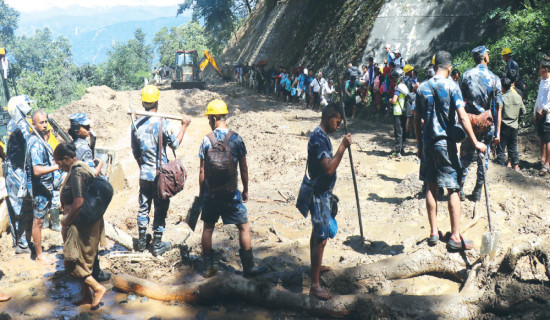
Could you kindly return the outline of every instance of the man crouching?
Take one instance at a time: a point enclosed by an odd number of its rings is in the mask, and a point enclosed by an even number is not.
[[[205,136],[201,144],[199,154],[200,159],[199,196],[202,200],[202,219],[204,223],[201,244],[203,253],[204,271],[204,277],[209,278],[217,272],[214,262],[214,255],[212,249],[212,237],[215,224],[221,217],[224,224],[235,224],[239,230],[240,256],[243,267],[243,276],[250,277],[266,272],[265,268],[254,267],[254,261],[251,247],[250,226],[247,216],[247,210],[243,203],[248,202],[248,169],[246,159],[247,152],[243,139],[235,132],[229,130],[226,123],[226,117],[228,113],[227,106],[224,101],[217,99],[208,103],[206,112],[212,132]],[[242,193],[237,189],[238,181],[237,165],[239,166],[243,188]]]

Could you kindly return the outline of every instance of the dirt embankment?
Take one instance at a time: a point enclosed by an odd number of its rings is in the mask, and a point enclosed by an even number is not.
[[[230,109],[229,126],[240,134],[246,143],[250,178],[250,200],[247,204],[256,262],[268,267],[271,271],[293,275],[274,281],[275,289],[307,294],[309,286],[309,238],[311,227],[309,219],[304,219],[294,207],[296,195],[305,170],[306,150],[308,135],[319,123],[320,113],[284,103],[276,102],[233,84],[224,84],[210,90],[161,90],[160,112],[191,115],[192,121],[177,154],[187,167],[189,177],[184,191],[172,199],[165,238],[175,243],[174,249],[157,260],[148,252],[140,254],[131,253],[109,241],[101,259],[102,266],[111,272],[128,274],[163,284],[186,284],[201,280],[200,246],[201,222],[193,233],[182,220],[194,196],[198,194],[198,151],[201,140],[210,130],[203,114],[207,101],[221,97],[227,101]],[[337,270],[368,264],[390,257],[411,254],[423,250],[430,252],[424,240],[429,233],[425,201],[420,195],[421,183],[418,179],[418,162],[414,154],[416,145],[409,139],[403,161],[388,160],[393,145],[392,126],[384,121],[355,120],[350,126],[354,141],[353,150],[366,242],[360,241],[350,165],[346,154],[339,169],[335,193],[340,197],[339,232],[326,246],[324,262]],[[97,311],[72,306],[70,302],[78,293],[76,282],[60,272],[63,268],[60,255],[62,242],[58,233],[44,230],[44,243],[48,254],[58,258],[58,265],[50,268],[39,267],[27,256],[15,256],[8,234],[0,238],[1,269],[5,275],[0,281],[0,288],[15,296],[11,302],[0,304],[0,312],[7,312],[15,319],[56,318],[114,318],[121,319],[159,317],[163,319],[194,318],[258,319],[307,318],[307,314],[287,310],[258,308],[244,303],[216,303],[202,307],[192,307],[171,303],[162,303],[114,291],[107,293],[104,307]],[[130,151],[130,118],[126,113],[130,97],[134,108],[140,108],[139,91],[115,92],[105,87],[90,88],[83,98],[57,111],[53,116],[61,124],[68,124],[68,116],[74,112],[86,112],[93,119],[99,146],[115,148],[128,186],[117,191],[105,219],[132,236],[137,236],[136,220],[139,171]],[[549,180],[531,176],[528,170],[518,173],[491,164],[489,179],[492,212],[496,227],[501,233],[496,261],[504,256],[508,248],[521,243],[550,240]],[[463,286],[463,280],[435,273],[428,273],[395,280],[375,278],[360,281],[361,290],[390,299],[390,295],[423,296],[458,294]],[[214,246],[222,271],[238,274],[242,268],[238,254],[238,232],[234,226],[224,226],[219,223],[214,234]],[[520,260],[514,276],[521,281],[549,283],[543,267],[526,257]],[[475,241],[475,250],[480,250],[481,236],[487,229],[487,219],[482,218],[462,235]],[[444,233],[450,230],[447,205],[443,197],[438,206],[439,227]],[[462,226],[472,223],[472,201],[462,202]],[[524,150],[521,156],[526,164],[537,162],[536,150]],[[467,194],[473,189],[474,174],[469,174],[465,189]],[[350,288],[330,287],[334,294],[349,294]],[[343,133],[339,132],[332,136],[333,147],[338,146]],[[485,216],[483,200],[479,205],[478,216]],[[442,242],[433,251],[444,251]],[[471,266],[464,266],[462,272],[470,271]],[[528,313],[520,308],[515,314]],[[180,126],[172,121],[175,131]],[[443,254],[455,258],[459,254]]]

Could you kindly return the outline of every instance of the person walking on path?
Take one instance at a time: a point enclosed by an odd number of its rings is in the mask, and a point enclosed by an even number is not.
[[[539,86],[538,94],[534,110],[534,120],[536,124],[536,129],[541,142],[541,163],[542,167],[539,173],[542,176],[547,175],[550,171],[550,60],[544,60],[540,62],[539,71],[539,75],[541,76],[541,80]]]
[[[65,269],[73,277],[80,280],[82,285],[82,299],[75,304],[91,304],[91,308],[97,308],[106,292],[106,288],[97,282],[92,275],[92,271],[104,229],[104,221],[102,216],[95,222],[90,224],[76,226],[75,222],[85,201],[86,192],[95,177],[95,172],[83,162],[76,159],[76,147],[69,143],[60,143],[54,151],[54,158],[62,170],[68,174],[63,185],[60,195],[65,214],[62,224],[62,235],[64,243],[64,250],[63,250]]]
[[[481,133],[476,133],[477,140],[484,142],[489,150],[493,142],[496,146],[500,143],[500,139],[502,112],[502,99],[500,79],[489,70],[487,66],[489,62],[489,50],[484,46],[479,46],[472,50],[474,60],[478,66],[464,72],[461,82],[461,89],[466,102],[465,111],[474,115],[478,115],[488,110],[491,111],[493,122],[491,129],[487,132]],[[482,165],[485,165],[488,171],[489,157],[489,152],[484,155],[483,162],[476,154],[476,149],[469,139],[460,145],[460,160],[463,167],[463,171],[460,196],[462,201],[465,197],[463,188],[470,164],[475,161],[477,162],[477,177],[475,187],[472,194],[472,201],[480,201],[483,184],[483,172]]]
[[[50,133],[48,129],[48,121],[46,112],[42,109],[38,109],[32,113],[33,129],[43,139],[40,139],[35,135],[30,136],[27,146],[28,158],[30,165],[28,165],[29,176],[31,177],[33,208],[33,216],[32,235],[34,247],[36,255],[36,261],[42,264],[51,264],[54,262],[44,255],[41,244],[41,231],[44,221],[44,216],[50,209],[52,205],[55,175],[55,172],[59,169],[58,165],[54,163],[53,155],[53,151],[47,143]]]
[[[337,178],[336,171],[343,157],[345,151],[352,143],[351,134],[345,135],[335,154],[333,154],[332,144],[328,135],[338,130],[342,121],[343,116],[340,109],[336,104],[332,103],[323,109],[322,114],[321,123],[312,133],[309,138],[308,147],[307,169],[311,180],[313,184],[313,197],[309,207],[312,223],[312,231],[310,241],[311,267],[311,280],[310,295],[314,296],[322,300],[327,300],[331,298],[330,294],[320,286],[319,279],[321,272],[332,270],[330,268],[322,265],[322,260],[324,251],[329,235],[329,225],[332,214],[334,199],[333,190]]]
[[[406,138],[404,134],[406,130],[407,116],[406,117],[405,106],[407,97],[410,92],[406,84],[402,81],[404,77],[404,73],[402,69],[397,68],[392,73],[391,77],[396,86],[394,94],[389,101],[393,106],[394,126],[395,150],[390,157],[400,160],[404,151],[404,143]]]
[[[202,141],[199,152],[200,163],[199,186],[199,196],[202,200],[202,212],[201,219],[204,224],[201,243],[203,253],[204,273],[205,278],[212,277],[217,271],[214,261],[214,253],[212,249],[212,237],[216,223],[221,216],[224,225],[235,224],[239,232],[239,242],[240,248],[239,253],[245,277],[251,277],[266,272],[265,268],[255,267],[251,243],[250,226],[245,205],[249,198],[248,180],[248,168],[246,158],[247,151],[242,137],[227,127],[226,118],[228,111],[227,106],[223,100],[216,99],[208,103],[205,114],[208,118],[209,124],[212,132],[205,136]],[[241,178],[243,188],[241,193],[238,189],[238,179],[237,166],[240,170]]]
[[[449,76],[452,66],[452,59],[451,54],[445,51],[440,51],[435,55],[436,74],[433,78],[422,83],[417,90],[415,113],[416,126],[420,128],[420,122],[424,120],[423,135],[417,134],[417,143],[424,147],[419,151],[421,160],[420,173],[420,179],[427,183],[426,204],[430,228],[430,235],[427,243],[432,246],[437,244],[441,235],[437,225],[437,194],[439,188],[445,188],[449,191],[448,204],[451,226],[451,235],[447,244],[448,250],[467,250],[473,248],[473,242],[462,238],[460,231],[461,206],[458,193],[460,185],[462,170],[458,155],[457,145],[451,138],[445,129],[454,125],[457,120],[462,125],[471,144],[478,152],[485,153],[488,147],[477,140],[464,107],[464,103],[460,89]]]
[[[519,158],[517,148],[517,139],[519,124],[519,117],[527,112],[523,102],[521,96],[512,89],[513,83],[511,79],[507,78],[503,78],[501,81],[503,92],[503,105],[501,131],[501,140],[499,145],[497,145],[497,162],[501,165],[506,165],[506,161],[505,150],[508,149],[508,166],[519,172]]]
[[[162,237],[165,230],[167,213],[170,203],[170,199],[162,199],[158,196],[156,179],[158,168],[159,131],[161,118],[163,122],[162,127],[163,147],[160,166],[168,162],[165,146],[169,146],[174,151],[179,146],[191,121],[188,117],[183,117],[181,121],[181,128],[177,135],[173,134],[169,125],[169,121],[164,118],[147,116],[142,116],[133,123],[131,129],[131,145],[133,154],[140,168],[139,193],[139,210],[137,216],[137,223],[139,231],[137,250],[143,252],[147,246],[147,236],[146,231],[149,224],[149,217],[152,201],[155,207],[153,225],[154,237],[152,253],[156,256],[161,255],[170,249],[171,243],[162,241]],[[157,87],[152,85],[147,85],[142,89],[141,96],[142,104],[147,112],[157,112],[160,93]]]

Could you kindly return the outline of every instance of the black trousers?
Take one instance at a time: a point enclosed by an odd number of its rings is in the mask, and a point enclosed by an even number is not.
[[[506,157],[505,153],[506,147],[508,150],[508,157],[510,160],[512,165],[519,165],[519,157],[517,149],[517,140],[518,130],[510,127],[502,123],[501,125],[500,142],[497,148],[497,163],[502,165],[506,165]]]
[[[405,140],[404,133],[407,119],[406,115],[399,115],[401,116],[394,115],[394,126],[395,148],[395,152],[398,153],[402,154],[404,150],[404,138]]]

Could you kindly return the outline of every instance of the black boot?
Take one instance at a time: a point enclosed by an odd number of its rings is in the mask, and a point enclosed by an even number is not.
[[[481,183],[476,182],[476,183],[475,187],[471,196],[473,201],[477,202],[480,201],[481,197],[481,193],[483,188],[483,182]]]
[[[49,210],[48,210],[43,217],[43,223],[42,227],[43,229],[50,228],[51,224],[50,225],[50,220],[49,218],[50,214]]]
[[[141,228],[140,226],[139,231],[139,237],[137,243],[137,251],[142,252],[146,250],[147,246],[150,241],[150,234],[149,236],[146,232],[146,228]]]
[[[243,267],[243,276],[246,277],[251,277],[259,275],[264,273],[268,270],[264,267],[255,267],[254,264],[252,249],[247,250],[241,249],[239,251],[240,257]]]
[[[217,273],[218,269],[215,265],[214,258],[214,253],[215,252],[211,251],[207,253],[203,252],[202,257],[203,257],[203,261],[204,271],[203,275],[206,279],[212,276]]]
[[[53,208],[49,211],[50,219],[50,224],[49,226],[51,230],[55,231],[60,232],[61,230],[59,218],[60,211],[59,213],[59,208]]]
[[[110,280],[111,276],[111,274],[100,269],[98,256],[96,255],[93,266],[92,273],[92,277],[97,281],[101,283],[101,282],[105,282]]]
[[[163,254],[169,250],[170,250],[171,244],[170,242],[162,242],[162,232],[156,232],[154,233],[153,246],[153,254],[154,256],[158,256]]]

